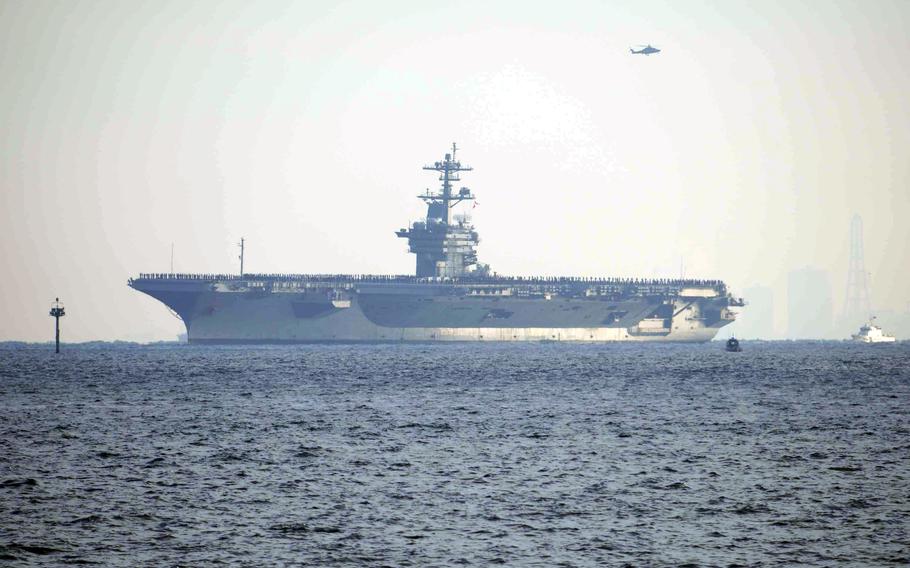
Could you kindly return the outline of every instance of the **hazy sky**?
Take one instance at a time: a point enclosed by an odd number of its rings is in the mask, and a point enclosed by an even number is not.
[[[788,271],[810,265],[828,271],[839,311],[846,281],[849,223],[853,212],[864,217],[866,262],[877,308],[907,309],[910,292],[910,2],[393,2],[0,1],[0,268],[0,339],[52,339],[51,301],[58,295],[67,303],[64,339],[171,339],[184,328],[160,303],[127,287],[127,279],[141,272],[169,271],[171,243],[175,244],[175,270],[185,272],[235,272],[238,238],[247,237],[247,272],[413,273],[414,259],[393,232],[425,213],[415,195],[438,182],[420,166],[439,159],[456,140],[462,161],[476,168],[462,179],[478,196],[473,218],[482,238],[478,256],[500,274],[678,276],[683,261],[686,276],[723,278],[737,291],[756,284],[772,286],[781,323]],[[646,42],[664,49],[656,57],[630,56],[628,46]]]

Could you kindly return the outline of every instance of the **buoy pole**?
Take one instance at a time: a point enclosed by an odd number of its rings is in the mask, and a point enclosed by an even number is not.
[[[50,311],[50,315],[55,318],[55,353],[59,354],[60,350],[60,318],[65,316],[65,311],[63,306],[57,297]]]

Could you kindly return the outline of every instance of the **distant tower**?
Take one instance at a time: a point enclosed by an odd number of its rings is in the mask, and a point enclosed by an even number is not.
[[[849,321],[853,323],[867,319],[871,316],[871,306],[868,289],[867,274],[864,264],[863,229],[862,218],[856,213],[851,220],[850,237],[850,253],[844,307],[842,316],[845,322]]]

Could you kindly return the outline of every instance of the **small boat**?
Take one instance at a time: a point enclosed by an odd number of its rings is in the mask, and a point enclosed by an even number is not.
[[[726,348],[725,346],[726,351],[731,352],[741,352],[742,350],[740,343],[735,337],[731,337],[726,343]]]
[[[894,343],[896,340],[894,336],[885,335],[881,327],[874,324],[875,317],[873,317],[869,323],[865,324],[860,328],[859,333],[852,335],[852,341],[860,343]]]

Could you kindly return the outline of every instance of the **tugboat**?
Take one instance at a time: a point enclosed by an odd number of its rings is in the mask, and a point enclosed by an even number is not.
[[[735,337],[731,337],[726,343],[725,351],[730,352],[741,352],[742,350],[740,343]]]
[[[896,341],[895,337],[884,334],[883,329],[873,323],[876,318],[872,317],[869,323],[862,325],[858,334],[853,334],[851,339],[855,342],[864,343],[893,343]]]

